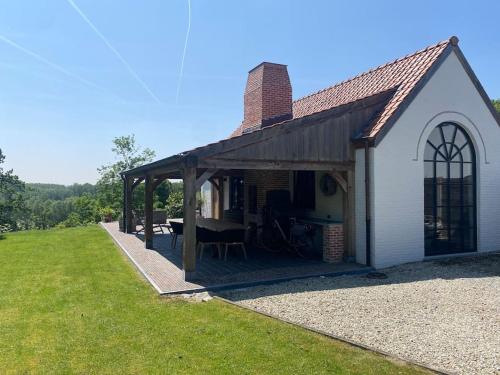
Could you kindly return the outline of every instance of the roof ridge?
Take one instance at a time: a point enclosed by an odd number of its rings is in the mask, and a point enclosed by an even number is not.
[[[429,46],[406,55],[378,66],[354,76],[334,84],[334,85],[327,87],[312,93],[299,98],[293,101],[293,104],[329,90],[334,88],[345,84],[354,80],[362,77],[368,74],[399,62],[404,60],[418,55],[428,51],[428,50],[433,49],[448,43],[453,43],[453,36],[451,37]]]

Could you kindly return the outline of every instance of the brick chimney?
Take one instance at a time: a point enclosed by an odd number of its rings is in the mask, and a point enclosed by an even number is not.
[[[292,118],[292,89],[286,65],[264,62],[249,71],[244,97],[244,119],[241,128],[243,133],[251,131],[267,126]]]

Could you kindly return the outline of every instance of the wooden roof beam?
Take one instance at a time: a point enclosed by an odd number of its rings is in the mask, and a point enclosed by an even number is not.
[[[325,171],[333,171],[331,170],[343,171],[352,170],[354,167],[354,162],[329,162],[307,161],[278,161],[256,160],[234,160],[218,159],[212,158],[212,159],[199,160],[199,167],[202,167],[212,169],[235,169],[246,170],[250,169],[257,170],[302,170]]]

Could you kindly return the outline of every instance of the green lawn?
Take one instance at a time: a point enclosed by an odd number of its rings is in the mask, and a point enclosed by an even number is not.
[[[0,241],[0,374],[59,374],[63,373],[146,374],[200,373],[207,374],[313,374],[321,373],[340,374],[407,374],[424,373],[418,369],[389,361],[382,357],[218,301],[203,303],[191,303],[176,299],[161,298],[141,278],[101,228],[93,226],[84,228],[29,232],[10,234]]]

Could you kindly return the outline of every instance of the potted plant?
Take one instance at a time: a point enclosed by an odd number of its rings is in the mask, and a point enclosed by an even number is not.
[[[112,222],[115,214],[114,210],[110,207],[104,207],[100,209],[100,213],[102,221],[106,223]]]

